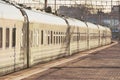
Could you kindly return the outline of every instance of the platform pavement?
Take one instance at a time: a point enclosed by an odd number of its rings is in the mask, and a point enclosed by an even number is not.
[[[57,70],[60,69],[65,68],[65,69],[69,69],[71,70],[75,68],[75,69],[78,67],[74,66],[76,67],[72,67],[70,66],[69,68],[61,67],[57,67],[63,65],[64,65],[68,63],[72,63],[71,62],[79,59],[83,59],[89,56],[91,54],[89,53],[94,54],[97,52],[101,52],[99,51],[104,50],[118,44],[118,42],[114,42],[113,44],[98,48],[83,52],[81,52],[72,56],[64,58],[63,58],[49,62],[50,63],[40,64],[35,66],[28,69],[27,69],[17,72],[1,77],[0,76],[0,80],[22,80],[20,79],[25,80],[68,80],[70,79],[68,78],[59,78],[61,76],[59,76],[56,74],[56,77],[58,77],[57,76],[59,77],[58,78],[53,77],[53,78],[48,76],[50,75],[49,72],[51,72],[51,70],[53,71],[57,69]],[[93,68],[100,68],[98,67],[88,67],[82,66],[84,67],[80,67],[85,69],[90,68],[88,69]],[[74,77],[69,80],[76,80],[78,79],[76,79]],[[63,72],[59,72],[63,74],[62,76],[66,75],[62,73],[64,73],[64,70],[63,71]],[[68,70],[68,72],[72,74],[71,71]],[[43,76],[41,77],[43,78],[39,77],[44,74],[44,79]],[[80,75],[82,75],[84,74],[86,75],[84,72],[81,73],[84,73]],[[89,78],[88,80],[93,80]],[[88,61],[87,65],[89,63]],[[74,73],[73,75],[75,76]],[[84,64],[83,62],[82,64]],[[80,68],[79,66],[78,68]],[[46,78],[45,76],[46,74]],[[106,78],[105,80],[107,80]],[[79,75],[79,72],[78,73]]]

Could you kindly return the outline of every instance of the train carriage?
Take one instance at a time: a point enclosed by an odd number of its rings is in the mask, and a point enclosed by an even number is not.
[[[0,75],[8,74],[8,73],[16,71],[27,68],[39,63],[49,61],[60,57],[67,56],[71,55],[78,52],[97,47],[104,45],[110,44],[111,42],[111,30],[102,26],[93,24],[88,22],[84,22],[76,19],[56,16],[52,14],[50,14],[43,12],[38,12],[25,9],[15,5],[11,5],[0,1],[0,65]]]
[[[69,24],[70,28],[70,36],[69,34],[70,38],[70,54],[76,53],[77,52],[82,51],[86,49],[87,49],[87,25],[83,22],[79,20],[70,18],[67,19],[67,20]]]
[[[28,16],[29,20],[29,28],[30,32],[29,41],[31,46],[29,48],[29,60],[30,58],[29,64],[30,62],[29,66],[34,65],[38,63],[51,60],[57,58],[61,56],[64,56],[66,52],[65,51],[66,46],[65,41],[66,35],[66,31],[68,27],[64,19],[54,16],[54,15],[41,12],[41,14],[37,12],[36,13],[33,11],[25,10]]]
[[[13,6],[9,5],[10,4],[0,3],[0,75],[3,74],[1,75],[11,72],[16,71],[18,69],[24,68],[26,65],[26,54],[22,48],[21,49],[21,45],[22,37],[21,38],[22,31],[24,20],[24,19],[20,11],[21,10],[19,10]]]
[[[88,27],[89,31],[88,30],[89,38],[89,49],[94,48],[99,46],[99,29],[97,25],[87,22]]]
[[[108,28],[106,28],[106,44],[105,42],[106,45],[111,43],[112,33],[111,35],[111,30]]]
[[[100,30],[100,46],[101,46],[105,45],[106,39],[106,28],[100,25],[98,25]]]

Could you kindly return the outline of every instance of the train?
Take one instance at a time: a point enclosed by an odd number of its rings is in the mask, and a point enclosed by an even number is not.
[[[2,1],[0,1],[0,76],[17,71],[31,67],[37,64],[46,62],[62,57],[70,56],[76,53],[87,50],[103,46],[108,45],[111,43],[111,30],[107,27],[99,25],[94,24],[89,22],[81,21],[73,18],[56,16],[52,14],[40,11],[34,11],[19,7],[20,6],[15,6]]]

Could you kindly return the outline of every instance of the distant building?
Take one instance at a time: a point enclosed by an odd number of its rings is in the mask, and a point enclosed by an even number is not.
[[[58,10],[58,14],[70,17],[78,19],[80,19],[84,20],[87,16],[88,14],[89,16],[90,12],[85,6],[71,7],[73,6],[70,7],[66,6],[60,6],[60,8]]]
[[[44,7],[44,3],[40,2],[37,2],[40,0],[10,0],[13,2],[20,4],[26,5],[27,7],[31,7],[33,9],[43,9]]]
[[[119,6],[113,6],[111,11],[113,12],[111,13],[118,13],[119,11]]]

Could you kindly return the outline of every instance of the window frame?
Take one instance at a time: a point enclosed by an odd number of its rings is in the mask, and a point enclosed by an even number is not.
[[[3,46],[3,28],[0,27],[0,48],[4,47]]]
[[[15,47],[16,45],[16,28],[12,28],[12,47]]]
[[[8,28],[6,28],[6,34],[5,47],[8,48],[9,48],[10,42],[10,29]]]

